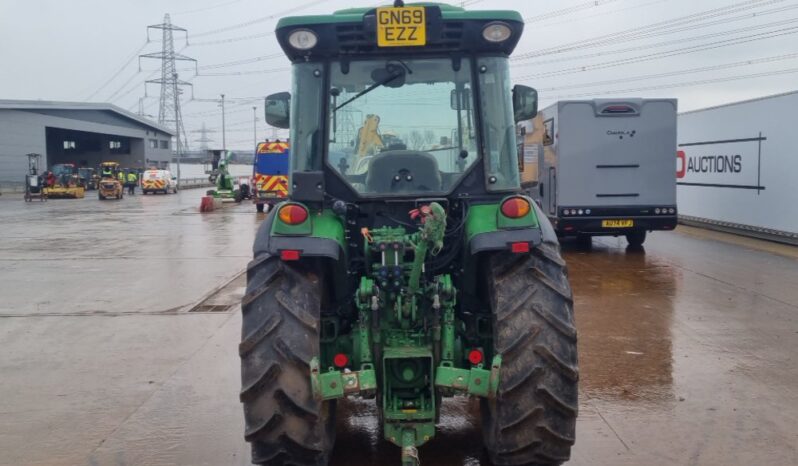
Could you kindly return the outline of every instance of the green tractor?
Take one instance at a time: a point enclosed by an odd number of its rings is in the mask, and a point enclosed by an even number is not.
[[[348,9],[330,15],[281,18],[275,31],[280,45],[293,64],[292,93],[278,93],[266,98],[266,120],[273,126],[291,129],[290,199],[272,209],[257,233],[242,310],[241,371],[246,440],[251,443],[253,463],[275,465],[325,465],[333,448],[336,401],[349,396],[375,400],[384,439],[400,447],[402,465],[419,465],[418,447],[435,438],[443,398],[461,395],[480,398],[484,447],[495,465],[557,465],[569,459],[577,413],[577,348],[570,287],[555,233],[542,210],[520,189],[515,123],[537,114],[536,90],[510,83],[508,58],[523,32],[522,17],[515,11],[475,11],[434,3],[407,5],[397,2],[391,7]]]

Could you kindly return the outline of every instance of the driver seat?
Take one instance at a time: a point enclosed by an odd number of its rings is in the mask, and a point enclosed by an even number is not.
[[[385,193],[432,191],[434,192],[441,191],[442,180],[440,174],[437,161],[431,154],[424,152],[404,150],[388,150],[374,156],[369,165],[365,180],[366,192]]]

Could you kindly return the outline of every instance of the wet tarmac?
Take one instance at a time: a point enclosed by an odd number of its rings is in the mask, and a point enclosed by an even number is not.
[[[121,201],[73,200],[31,205],[2,196],[0,206],[0,465],[249,465],[238,393],[240,383],[237,350],[241,323],[235,301],[242,291],[240,274],[249,259],[252,240],[260,218],[248,204],[209,214],[196,213],[201,189],[170,196],[134,196]],[[676,232],[651,234],[643,251],[627,251],[624,239],[598,238],[589,252],[564,243],[573,288],[580,345],[580,410],[572,465],[798,465],[798,249],[680,226]],[[460,397],[445,402],[437,438],[419,450],[424,465],[488,465],[482,451],[478,403]],[[340,404],[333,465],[398,465],[398,449],[380,440],[373,402],[352,400]]]

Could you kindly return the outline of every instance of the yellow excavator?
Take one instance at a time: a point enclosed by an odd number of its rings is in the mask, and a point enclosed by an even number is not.
[[[364,122],[363,126],[359,129],[357,139],[357,155],[361,158],[367,156],[373,155],[384,145],[381,137],[378,131],[379,130],[380,116],[373,114],[368,114]]]
[[[365,173],[373,156],[377,154],[385,145],[379,131],[380,116],[373,114],[367,114],[362,126],[358,131],[356,142],[356,150],[357,160],[355,161],[352,173],[357,174]]]
[[[65,198],[69,199],[84,198],[85,194],[85,189],[80,185],[77,168],[74,164],[54,164],[51,169],[52,176],[45,178],[49,181],[43,192],[46,197],[52,199]]]

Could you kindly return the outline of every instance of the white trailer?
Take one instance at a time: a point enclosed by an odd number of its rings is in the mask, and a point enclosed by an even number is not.
[[[560,101],[543,110],[531,122],[524,122],[522,179],[548,216],[560,236],[575,236],[589,242],[591,236],[606,235],[624,235],[633,246],[642,244],[649,230],[673,230],[677,222],[675,172],[677,100],[673,99],[654,99],[624,98]]]
[[[798,243],[798,129],[795,116],[798,105],[798,91],[681,113],[678,118],[677,187],[680,221],[792,243]]]

